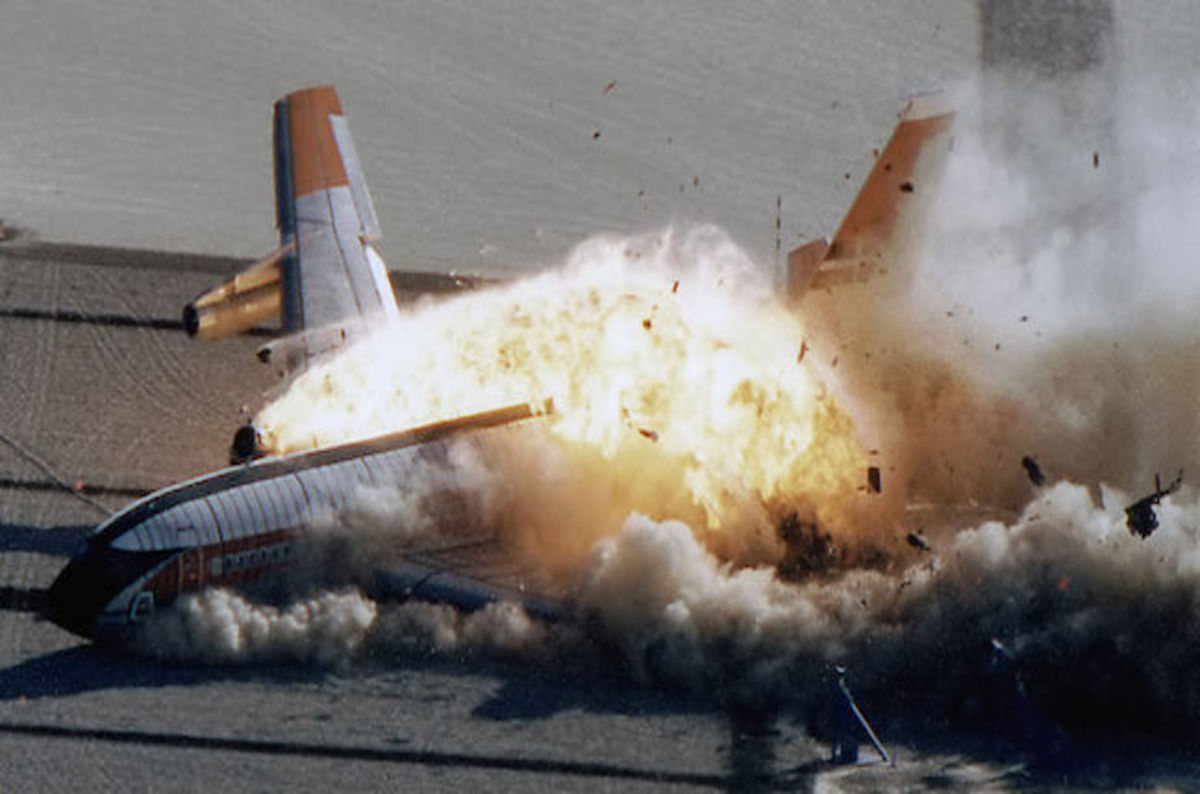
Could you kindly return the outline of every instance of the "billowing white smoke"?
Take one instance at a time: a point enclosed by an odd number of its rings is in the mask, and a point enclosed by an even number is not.
[[[1194,220],[1200,213],[1200,157],[1193,145],[1200,114],[1165,116],[1092,75],[1049,83],[990,74],[956,92],[953,148],[902,273],[841,294],[815,295],[802,306],[828,356],[840,355],[840,371],[854,404],[856,421],[910,500],[979,501],[1017,509],[1030,495],[1019,460],[1032,454],[1049,474],[1092,483],[1106,481],[1133,493],[1150,485],[1155,472],[1200,469],[1199,367],[1194,366],[1194,307],[1200,303],[1200,234]]]
[[[327,666],[342,663],[352,657],[362,643],[377,614],[377,606],[356,591],[323,593],[313,598],[295,601],[284,609],[252,602],[241,595],[224,589],[210,589],[183,598],[171,609],[157,615],[138,636],[138,645],[146,652],[160,657],[217,663],[248,663],[282,661],[304,662]]]
[[[368,642],[368,651],[374,656],[401,656],[413,654],[456,655],[475,653],[501,657],[534,658],[544,655],[546,638],[551,634],[547,627],[531,618],[517,605],[506,603],[495,603],[475,612],[464,614],[450,606],[417,602],[384,607]]]
[[[989,522],[956,534],[924,556],[912,549],[908,564],[893,571],[861,570],[802,584],[784,584],[767,568],[733,570],[702,549],[684,525],[632,516],[618,537],[601,543],[581,588],[580,605],[600,620],[638,679],[673,683],[753,706],[817,702],[824,696],[822,671],[835,663],[847,665],[870,698],[918,702],[961,716],[983,700],[1002,701],[1009,695],[995,673],[992,639],[1010,648],[1030,693],[1048,718],[1079,729],[1187,727],[1200,715],[1200,678],[1195,665],[1200,629],[1193,617],[1200,608],[1200,507],[1191,493],[1186,500],[1165,499],[1160,512],[1164,527],[1145,541],[1130,534],[1125,524],[1122,493],[1106,492],[1108,508],[1097,506],[1086,488],[1063,483],[1043,491],[1013,523]],[[986,713],[980,719],[1001,719],[1004,714]]]

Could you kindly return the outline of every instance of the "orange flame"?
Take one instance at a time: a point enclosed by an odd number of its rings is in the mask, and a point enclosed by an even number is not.
[[[606,532],[615,532],[630,510],[686,520],[712,529],[736,527],[761,533],[764,523],[789,510],[817,511],[852,492],[866,460],[847,418],[828,395],[809,361],[798,360],[804,326],[775,297],[770,282],[722,232],[706,227],[629,239],[596,238],[580,246],[563,269],[499,287],[417,307],[402,314],[401,321],[304,374],[256,419],[268,447],[280,452],[338,443],[515,402],[553,399],[556,414],[548,419],[547,433],[561,459],[593,461],[613,483],[603,500],[619,515]]]

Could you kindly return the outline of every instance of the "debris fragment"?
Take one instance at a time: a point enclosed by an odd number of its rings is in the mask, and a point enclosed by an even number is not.
[[[1126,508],[1127,522],[1127,527],[1131,533],[1146,538],[1158,528],[1159,524],[1154,508],[1165,497],[1176,491],[1182,485],[1183,475],[1182,469],[1173,481],[1163,488],[1158,474],[1155,475],[1155,491],[1139,500]]]
[[[906,181],[900,185],[901,192],[908,193],[915,193],[915,187],[911,181]]]
[[[781,579],[788,581],[802,581],[812,574],[826,570],[837,561],[837,550],[829,533],[823,533],[816,523],[802,520],[797,513],[792,512],[786,515],[778,526],[778,536],[785,548],[784,558],[778,562],[776,570]]]
[[[806,340],[802,340],[802,343],[797,356],[797,363],[802,363],[809,349],[809,347]]]
[[[1029,479],[1034,486],[1040,487],[1045,484],[1045,477],[1039,465],[1033,457],[1027,455],[1022,458],[1021,463]]]
[[[593,137],[593,140],[598,140],[601,136],[601,132],[597,129],[598,130],[594,130],[592,137]]]
[[[870,492],[878,494],[882,491],[881,472],[879,466],[870,466],[867,470],[868,485]]]
[[[606,84],[603,89],[603,93],[606,95],[610,93],[615,89],[617,85],[617,81],[613,80]]]
[[[657,442],[659,438],[659,434],[652,429],[640,428],[638,430],[639,434],[653,442]]]
[[[1099,156],[1098,151],[1094,151],[1092,161],[1093,159],[1093,165],[1094,169],[1098,168],[1099,164]]]
[[[846,682],[846,668],[838,664],[835,669],[834,702],[833,712],[835,725],[831,761],[836,764],[845,765],[857,763],[860,732],[866,736],[885,763],[890,763],[890,758],[856,702]]]
[[[651,330],[652,326],[652,321],[648,317],[642,321],[642,327],[646,330]]]
[[[906,536],[906,542],[911,546],[921,552],[927,552],[931,549],[928,541],[924,538],[922,529],[918,529],[917,532],[909,532]]]
[[[679,281],[674,279],[671,290],[672,294],[677,293],[679,286]]]

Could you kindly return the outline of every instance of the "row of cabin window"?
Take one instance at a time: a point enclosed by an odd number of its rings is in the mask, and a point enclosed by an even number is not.
[[[387,487],[409,481],[420,464],[422,447],[408,447],[361,458],[354,458],[333,465],[303,470],[250,484],[180,504],[149,519],[134,531],[141,551],[175,548],[180,546],[180,532],[193,531],[195,535],[184,542],[214,545],[220,542],[215,516],[219,513],[233,518],[222,523],[225,540],[234,540],[268,531],[306,525],[316,511],[338,511],[358,486]]]

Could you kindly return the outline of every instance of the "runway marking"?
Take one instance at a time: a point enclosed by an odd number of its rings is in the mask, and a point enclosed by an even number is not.
[[[726,789],[736,782],[747,782],[722,775],[626,767],[608,763],[478,755],[421,750],[391,749],[210,736],[25,723],[0,722],[0,733],[41,738],[106,742],[189,749],[224,751],[277,756],[310,757],[440,767],[470,767],[519,772],[630,780]]]

